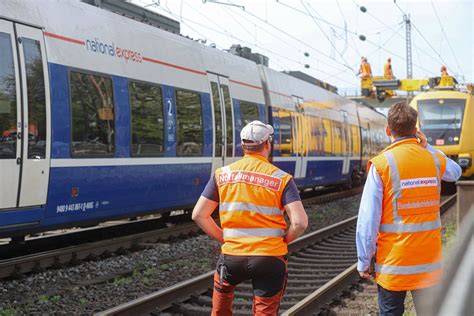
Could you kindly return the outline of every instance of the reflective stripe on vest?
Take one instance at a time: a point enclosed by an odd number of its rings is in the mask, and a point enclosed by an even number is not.
[[[265,215],[273,216],[274,215],[283,215],[283,211],[278,208],[274,207],[258,206],[254,204],[242,202],[224,202],[219,204],[219,210],[222,211],[230,212],[237,211],[249,211]]]
[[[440,170],[440,162],[437,156],[434,152],[430,152],[435,162],[437,175],[438,183],[437,187],[438,189],[438,195],[441,191]]]
[[[233,229],[229,228],[224,228],[223,231],[224,238],[231,237],[281,237],[285,234],[283,229],[269,228],[237,228]]]
[[[441,228],[441,222],[439,218],[434,221],[430,222],[415,223],[397,224],[381,224],[379,230],[380,232],[397,233],[408,233],[425,231],[437,229]]]
[[[433,263],[408,266],[395,266],[375,264],[375,271],[379,273],[388,274],[406,275],[411,274],[416,274],[436,271],[442,267],[441,262],[437,262]]]
[[[411,233],[437,229],[441,228],[441,222],[438,214],[438,218],[435,221],[419,223],[403,223],[402,218],[397,212],[398,208],[397,201],[401,195],[401,183],[399,169],[392,151],[387,151],[383,153],[387,160],[389,166],[392,183],[393,198],[392,202],[393,216],[393,224],[380,224],[380,232],[387,232],[400,233],[409,232]],[[435,161],[437,172],[437,186],[438,194],[440,191],[440,182],[439,178],[440,172],[439,160],[436,155],[432,153]],[[437,204],[439,204],[438,200]]]
[[[282,240],[287,226],[284,215],[284,208],[281,204],[282,195],[287,183],[291,180],[291,176],[270,163],[262,156],[250,154],[245,154],[244,158],[229,165],[216,170],[215,179],[219,192],[219,210],[224,239],[222,247],[222,253],[227,255],[246,256],[279,256],[288,254],[287,244]]]

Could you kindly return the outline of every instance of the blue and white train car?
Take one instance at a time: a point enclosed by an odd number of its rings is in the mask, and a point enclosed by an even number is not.
[[[353,170],[360,171],[362,142],[352,141],[352,135],[360,132],[357,106],[348,100],[295,78],[276,72],[247,60],[75,0],[14,0],[0,2],[0,156],[0,237],[23,235],[54,228],[86,225],[116,218],[122,218],[192,207],[214,169],[242,157],[239,134],[246,122],[257,119],[274,124],[277,137],[274,153],[274,162],[295,176],[300,187],[327,185],[348,181]],[[379,122],[384,118],[369,109]],[[328,127],[319,131],[318,122]]]

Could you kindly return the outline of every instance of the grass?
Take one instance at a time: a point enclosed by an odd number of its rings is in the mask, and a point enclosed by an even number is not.
[[[131,283],[133,281],[133,277],[131,276],[120,276],[122,277],[115,278],[112,283],[115,285],[123,285]]]
[[[0,316],[14,316],[19,314],[19,313],[16,309],[9,307],[5,307],[7,308],[0,308]]]

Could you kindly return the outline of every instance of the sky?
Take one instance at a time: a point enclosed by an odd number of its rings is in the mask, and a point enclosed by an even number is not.
[[[474,82],[474,0],[371,0],[367,1],[355,0],[130,0],[134,3],[179,21],[181,25],[181,34],[210,45],[214,44],[219,49],[228,49],[234,44],[250,47],[253,51],[269,57],[269,67],[278,70],[298,70],[336,86],[342,94],[352,95],[359,90],[360,80],[357,76],[361,56],[367,56],[374,75],[383,75],[383,66],[388,56],[392,58],[392,66],[395,77],[402,79],[407,77],[406,48],[406,25],[404,21],[405,13],[410,16],[413,71],[413,78],[425,78],[438,76],[442,65],[446,65],[450,74],[455,76],[461,82]]]

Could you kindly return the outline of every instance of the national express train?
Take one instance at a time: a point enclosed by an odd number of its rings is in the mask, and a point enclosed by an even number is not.
[[[0,237],[20,237],[28,234],[58,228],[90,225],[112,219],[135,217],[153,213],[168,213],[172,210],[192,208],[214,170],[243,156],[239,135],[242,127],[253,119],[273,124],[275,131],[272,158],[274,164],[293,175],[299,188],[304,189],[350,183],[365,176],[367,160],[383,148],[388,140],[384,133],[385,117],[371,109],[315,85],[226,52],[197,43],[189,39],[78,1],[52,0],[13,0],[0,3]]]

